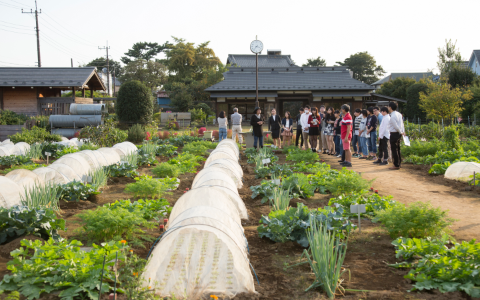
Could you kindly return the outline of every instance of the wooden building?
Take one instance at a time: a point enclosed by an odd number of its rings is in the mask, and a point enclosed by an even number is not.
[[[19,113],[32,116],[38,115],[69,114],[69,107],[71,103],[93,103],[93,91],[97,90],[106,91],[105,85],[96,73],[95,67],[69,68],[0,68],[0,109],[5,110],[9,110]],[[61,97],[63,91],[72,91],[72,97]],[[81,91],[82,97],[75,97],[75,91]]]
[[[258,80],[259,102],[263,114],[269,116],[273,107],[283,118],[284,112],[289,111],[293,117],[297,115],[299,108],[308,104],[317,107],[321,105],[330,106],[339,109],[342,104],[349,104],[352,109],[366,107],[366,101],[373,101],[370,93],[374,88],[370,85],[357,80],[353,78],[353,74],[346,66],[322,67],[300,67],[293,64],[289,55],[281,55],[281,50],[275,50],[275,54],[259,55],[259,76]],[[224,73],[224,80],[206,89],[212,100],[216,101],[216,112],[224,111],[229,114],[233,113],[233,108],[237,107],[243,116],[245,122],[249,120],[253,113],[255,106],[255,83],[256,79],[255,64],[255,55],[229,55],[228,62],[234,66]]]

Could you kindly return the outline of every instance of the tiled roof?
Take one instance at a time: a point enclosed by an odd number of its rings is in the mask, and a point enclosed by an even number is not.
[[[424,78],[427,78],[434,75],[433,74],[432,72],[417,72],[419,73],[413,72],[415,73],[392,73],[389,75],[383,78],[372,84],[373,85],[380,85],[391,80],[393,80],[400,77],[411,78],[415,79],[417,81]]]
[[[289,55],[258,55],[258,67],[275,68],[288,67],[295,66],[294,63]],[[234,67],[252,68],[256,68],[256,60],[255,55],[235,54],[229,54],[227,61],[227,63]]]
[[[373,90],[374,87],[352,78],[351,72],[345,67],[292,67],[288,68],[259,68],[259,83],[258,85],[259,91],[302,91],[325,90]],[[254,91],[256,77],[255,68],[235,68],[231,67],[229,71],[224,73],[224,80],[204,90],[210,92],[227,91]]]
[[[95,67],[89,67],[73,68],[69,67],[59,68],[41,68],[35,67],[27,68],[19,67],[17,68],[8,67],[4,68],[0,68],[0,86],[31,87],[83,87],[85,84],[98,90],[105,90],[105,87],[95,71]]]

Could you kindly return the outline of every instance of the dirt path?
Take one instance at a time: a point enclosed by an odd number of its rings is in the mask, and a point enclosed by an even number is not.
[[[422,167],[404,164],[400,170],[388,170],[393,165],[385,166],[378,166],[371,161],[361,160],[357,158],[353,158],[353,170],[361,173],[363,177],[370,180],[375,179],[372,185],[382,195],[392,195],[396,201],[407,204],[417,201],[431,201],[432,205],[449,211],[449,216],[458,220],[452,227],[454,233],[453,235],[458,241],[475,239],[480,240],[480,219],[478,216],[480,213],[480,197],[477,191],[465,191],[466,184],[457,182],[443,178],[443,176],[431,176],[424,170],[417,170]],[[340,168],[337,157],[320,154],[320,158],[323,159],[334,168]]]

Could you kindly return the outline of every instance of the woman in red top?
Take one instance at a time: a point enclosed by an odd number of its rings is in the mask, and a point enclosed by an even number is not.
[[[316,152],[317,150],[317,141],[319,134],[319,128],[321,121],[321,117],[318,112],[318,110],[316,107],[312,107],[311,110],[311,115],[309,116],[308,123],[310,125],[309,130],[309,138],[312,151],[312,152]]]

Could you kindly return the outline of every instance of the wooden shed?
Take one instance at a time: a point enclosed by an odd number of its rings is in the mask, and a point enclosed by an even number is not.
[[[106,90],[105,85],[97,74],[95,67],[68,68],[13,68],[10,67],[6,68],[0,68],[0,109],[5,110],[9,110],[19,113],[32,116],[39,115],[64,114],[68,114],[70,103],[93,103],[93,91],[98,90]],[[63,91],[72,91],[72,97],[61,97]],[[82,91],[82,97],[75,97],[75,91]]]

